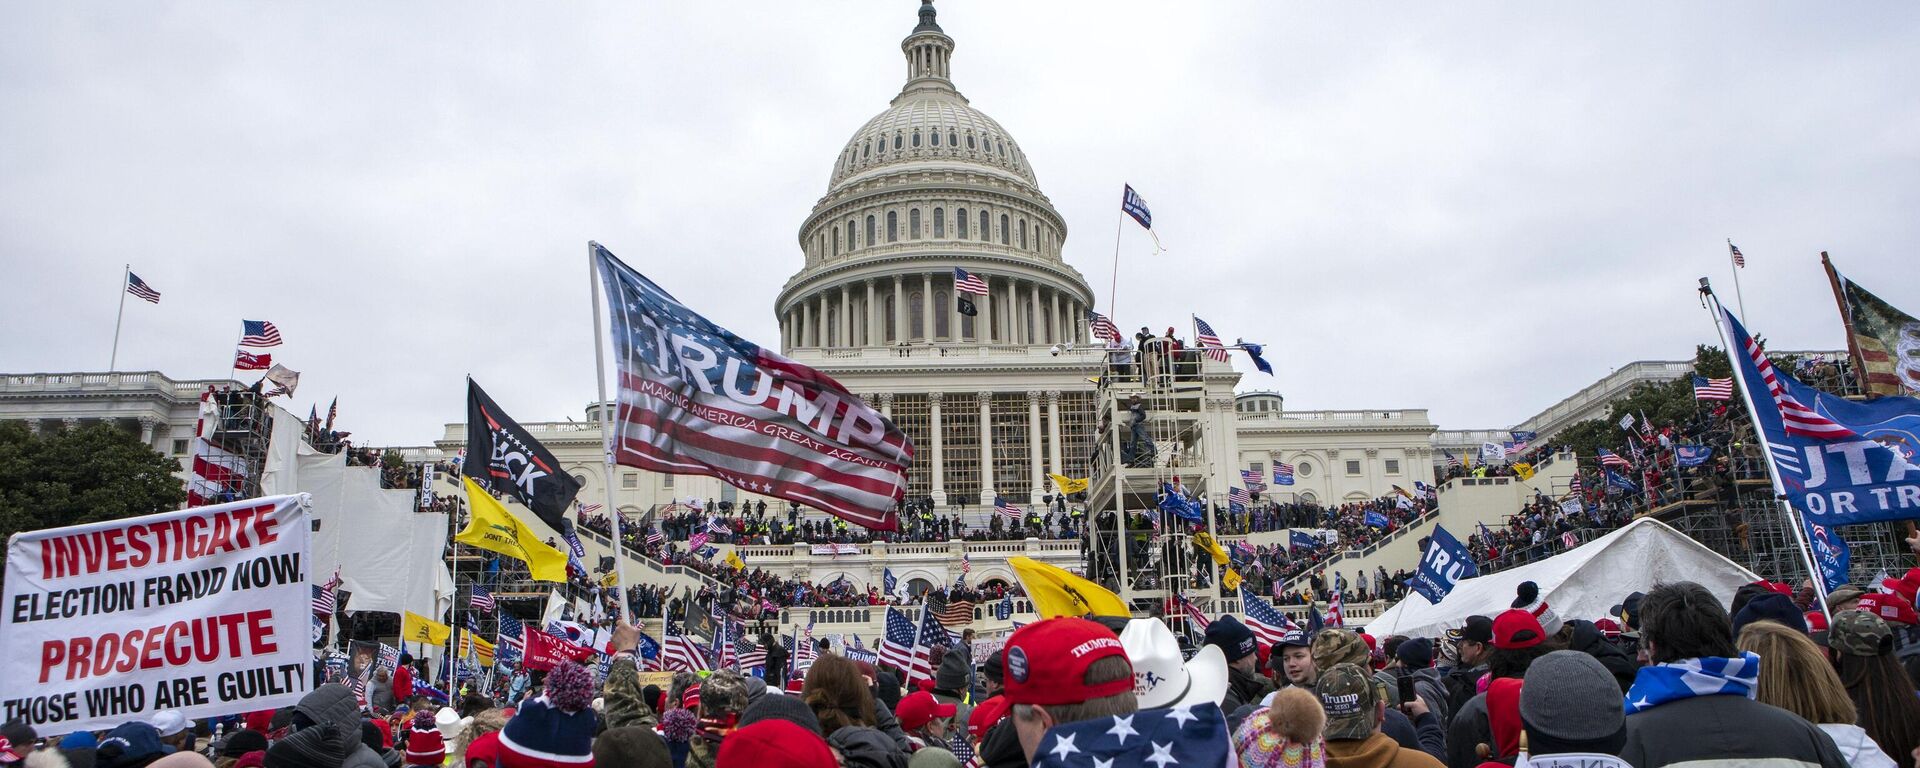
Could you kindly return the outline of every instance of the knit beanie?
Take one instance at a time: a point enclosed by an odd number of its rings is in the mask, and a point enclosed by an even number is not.
[[[445,749],[443,737],[435,725],[434,715],[423,710],[414,714],[408,729],[407,744],[404,757],[406,765],[439,765],[445,759]]]
[[[736,725],[742,727],[764,720],[785,720],[796,724],[810,731],[816,732],[820,731],[820,722],[810,706],[796,696],[778,694],[765,696],[749,705],[741,714]]]
[[[1526,673],[1520,696],[1520,712],[1529,740],[1530,751],[1535,754],[1590,753],[1617,754],[1624,745],[1626,736],[1624,711],[1620,705],[1619,686],[1611,673],[1594,657],[1578,651],[1564,650],[1548,653],[1532,662]]]
[[[969,668],[965,658],[960,653],[947,653],[937,670],[934,687],[941,691],[964,692],[968,687]]]
[[[1402,641],[1396,647],[1394,653],[1395,658],[1407,667],[1414,669],[1423,669],[1433,666],[1433,644],[1423,636]]]
[[[1324,732],[1326,716],[1317,697],[1301,688],[1289,687],[1281,690],[1274,696],[1270,707],[1257,710],[1247,717],[1233,736],[1233,743],[1241,765],[1251,768],[1323,768],[1326,764]]]
[[[1746,625],[1755,621],[1767,620],[1776,622],[1804,633],[1809,632],[1803,614],[1788,596],[1769,591],[1752,597],[1732,618],[1732,636],[1737,639],[1741,631]]]
[[[1521,582],[1517,589],[1517,595],[1510,607],[1528,611],[1539,621],[1547,636],[1557,635],[1563,627],[1563,621],[1549,606],[1541,596],[1538,584],[1532,581]]]
[[[562,768],[592,765],[591,744],[598,724],[591,706],[593,688],[590,673],[578,664],[563,661],[547,675],[543,695],[525,701],[499,734],[499,768]]]
[[[270,744],[262,732],[247,729],[243,729],[234,732],[226,738],[220,754],[224,757],[238,757],[253,751],[265,751]],[[62,741],[62,747],[67,746],[66,741]]]

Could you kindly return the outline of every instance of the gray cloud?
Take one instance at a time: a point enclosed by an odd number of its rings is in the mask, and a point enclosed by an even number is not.
[[[1106,301],[1120,184],[1131,181],[1152,203],[1167,252],[1156,257],[1131,223],[1123,231],[1117,322],[1181,327],[1198,310],[1223,334],[1268,342],[1279,376],[1250,375],[1242,386],[1281,389],[1295,408],[1429,407],[1443,427],[1507,426],[1631,359],[1682,357],[1714,334],[1691,289],[1700,274],[1731,291],[1723,239],[1732,236],[1751,260],[1742,277],[1754,325],[1784,348],[1838,347],[1843,341],[1816,253],[1828,249],[1851,275],[1912,311],[1920,308],[1902,264],[1913,265],[1920,203],[1920,10],[1899,3],[1834,9],[1785,3],[1545,7],[1529,4],[1041,4],[972,0],[941,4],[960,89],[1019,138],[1070,227],[1066,253]],[[290,341],[275,356],[307,373],[298,407],[339,394],[346,426],[377,445],[425,443],[462,415],[462,373],[471,373],[520,419],[564,419],[594,397],[584,241],[597,239],[714,320],[765,343],[778,338],[770,300],[800,262],[795,230],[823,189],[839,145],[898,90],[904,71],[896,43],[913,25],[913,3],[572,5],[149,3],[10,4],[0,9],[0,260],[12,291],[0,309],[0,369],[97,370],[105,365],[122,262],[167,294],[161,306],[129,305],[121,367],[218,376],[241,317],[274,319]]]

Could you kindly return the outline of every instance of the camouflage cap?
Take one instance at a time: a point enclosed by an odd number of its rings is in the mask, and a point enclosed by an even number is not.
[[[1325,736],[1327,740],[1360,740],[1368,738],[1375,729],[1374,717],[1379,700],[1374,681],[1365,667],[1351,663],[1339,663],[1321,672],[1316,689],[1327,718]]]
[[[741,712],[746,708],[749,696],[745,680],[740,673],[730,670],[721,670],[713,673],[701,684],[700,709],[702,716],[713,717]]]
[[[1860,610],[1845,610],[1833,615],[1827,635],[1827,646],[1838,653],[1855,656],[1873,656],[1878,654],[1882,645],[1888,642],[1892,634],[1886,622],[1875,614]]]
[[[1320,631],[1313,636],[1310,647],[1310,652],[1316,669],[1326,670],[1337,664],[1346,663],[1366,665],[1370,657],[1370,652],[1364,641],[1355,633],[1349,630],[1337,628],[1327,628]]]

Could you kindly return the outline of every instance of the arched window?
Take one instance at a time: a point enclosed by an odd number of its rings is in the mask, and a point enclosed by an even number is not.
[[[942,208],[936,207],[933,211],[933,236],[938,239],[946,237],[944,211]]]
[[[941,143],[941,134],[936,130],[931,132],[930,139],[932,147],[939,147]]]
[[[921,236],[921,211],[917,208],[909,210],[909,235],[910,239],[919,239]]]
[[[898,221],[897,212],[893,211],[886,212],[886,222],[887,242],[893,242],[897,241],[898,233]]]
[[[997,140],[995,142],[998,153],[1004,159],[1007,155],[1005,148],[1004,142]]]
[[[969,133],[966,139],[967,148],[970,150],[976,149],[976,140],[973,134]]]
[[[898,150],[902,148],[902,136],[896,133],[893,137],[893,149]]]
[[[846,229],[846,249],[850,252],[856,249],[856,221],[851,219],[847,222]]]
[[[990,240],[990,220],[988,211],[983,210],[979,212],[978,223],[978,236],[979,240],[984,241]]]
[[[1023,249],[1027,248],[1027,222],[1023,219],[1018,222],[1017,230],[1018,246]]]
[[[968,214],[966,208],[958,208],[956,214],[957,237],[964,240],[968,235]]]
[[[833,255],[839,255],[841,246],[840,235],[840,229],[836,224],[832,230],[832,236],[833,240],[832,251]]]
[[[838,312],[837,308],[830,303],[823,314],[823,325],[820,333],[822,341],[821,346],[832,346],[836,344],[835,331],[838,326],[837,320]]]
[[[957,146],[957,133],[950,130],[948,133],[948,146]]]
[[[865,222],[866,226],[865,239],[870,248],[876,241],[876,236],[877,232],[876,225],[876,218],[872,215],[868,215]]]
[[[949,323],[951,312],[941,309],[937,309],[934,315],[934,337],[949,337]],[[938,289],[935,293],[935,308],[945,308],[951,306],[948,291]]]
[[[909,294],[908,300],[909,330],[910,338],[923,338],[925,334],[925,323],[923,293],[915,290]]]
[[[1010,237],[1009,216],[1003,213],[1000,217],[1000,240],[1003,245],[1010,245]]]
[[[912,135],[911,140],[911,147],[918,148],[921,144],[921,135],[919,131],[915,130]]]

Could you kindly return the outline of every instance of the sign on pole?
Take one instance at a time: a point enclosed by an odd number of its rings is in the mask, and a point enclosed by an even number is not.
[[[9,538],[0,631],[0,720],[22,720],[44,735],[108,728],[175,708],[190,719],[295,705],[312,687],[312,592],[307,573],[310,533],[307,496],[302,494],[254,499],[135,518],[19,534]]]

